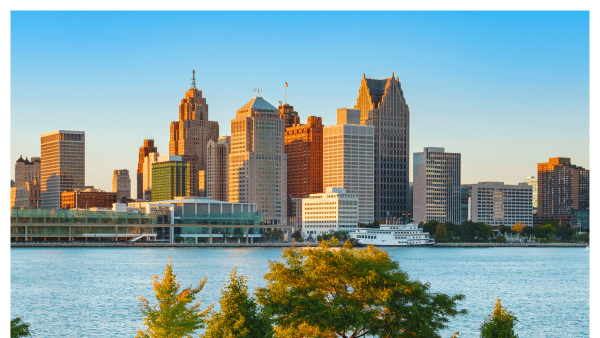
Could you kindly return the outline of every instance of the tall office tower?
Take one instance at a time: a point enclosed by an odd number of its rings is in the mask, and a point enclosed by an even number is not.
[[[150,152],[144,159],[142,169],[142,199],[147,201],[151,200],[152,180],[152,165],[157,162],[159,156],[159,152]]]
[[[285,152],[287,155],[287,191],[289,197],[296,198],[301,198],[307,195],[323,192],[323,126],[321,117],[309,116],[305,125],[297,123],[292,126],[286,127],[285,132]]]
[[[533,226],[532,199],[532,188],[526,183],[520,183],[517,185],[510,185],[499,182],[479,182],[479,184],[470,184],[472,197],[471,212],[473,222],[482,222],[491,226],[511,226],[517,223],[522,223],[528,226]]]
[[[286,225],[287,217],[287,156],[284,151],[284,141],[285,123],[277,109],[261,97],[255,97],[236,112],[236,118],[231,123],[231,145],[229,157],[229,188],[228,193],[230,202],[257,203],[258,211],[263,212],[266,224],[277,226]]]
[[[186,196],[190,196],[191,189],[190,180],[190,176],[194,175],[190,169],[189,163],[184,161],[180,155],[167,155],[158,157],[156,162],[152,164],[152,178],[151,201],[155,201],[170,200],[176,197]],[[198,174],[196,173],[196,179]]]
[[[285,127],[287,128],[292,126],[295,124],[300,124],[300,120],[298,114],[291,105],[290,105],[286,103],[284,105],[280,105],[278,108],[280,114],[280,118],[284,120],[285,122]]]
[[[193,71],[191,88],[186,93],[179,106],[179,121],[172,121],[170,127],[169,155],[188,156],[182,159],[188,163],[193,173],[190,177],[192,196],[198,196],[198,170],[206,170],[206,147],[209,140],[217,140],[219,136],[219,127],[218,122],[208,120],[208,106],[205,98],[202,97],[202,91],[197,90],[195,82],[195,71]]]
[[[574,210],[580,210],[589,209],[589,170],[574,165],[570,163],[570,158],[559,158],[550,158],[547,163],[538,163],[538,215],[567,215],[574,214]]]
[[[82,131],[70,131],[59,130],[47,133],[41,135],[41,169],[40,173],[41,181],[41,208],[48,209],[59,209],[61,206],[61,192],[66,190],[83,189],[85,186],[85,133]]]
[[[145,199],[144,194],[145,190],[144,177],[144,164],[145,158],[149,156],[150,153],[157,153],[157,149],[154,145],[154,139],[144,139],[144,146],[139,148],[139,157],[137,173],[137,199],[141,200]]]
[[[207,159],[206,182],[206,196],[211,199],[222,201],[228,201],[228,163],[230,150],[231,136],[220,136],[217,142],[212,140],[207,143]]]
[[[374,222],[374,172],[373,153],[374,149],[373,138],[374,128],[370,126],[352,125],[336,125],[323,127],[323,187],[324,191],[328,188],[344,188],[348,194],[356,194],[358,199],[358,222],[366,224]]]
[[[383,223],[386,219],[405,218],[408,211],[409,145],[409,108],[405,101],[399,80],[393,73],[391,78],[380,80],[368,79],[363,76],[355,109],[361,110],[360,125],[369,125],[374,127],[374,189],[375,199],[374,204],[375,220]]]
[[[538,184],[537,180],[534,176],[530,176],[525,180],[525,184],[526,183],[532,187],[532,205],[535,213],[538,206]]]
[[[444,148],[436,147],[426,147],[423,152],[418,153],[414,153],[413,182],[414,191],[413,198],[413,203],[414,221],[419,222],[428,222],[431,220],[436,220],[441,223],[450,222],[454,224],[460,224],[461,216],[461,153],[447,153]]]
[[[35,179],[40,180],[41,166],[41,157],[32,157],[31,161],[27,159],[23,160],[22,156],[16,161],[15,168],[15,186],[19,187],[21,186],[25,186],[25,183],[28,182],[33,183]]]
[[[360,121],[361,114],[360,110],[356,109],[346,108],[341,108],[337,109],[337,125],[349,124],[353,124],[357,125],[361,124]]]
[[[117,202],[121,202],[121,201],[130,199],[131,195],[131,180],[129,174],[129,172],[126,168],[121,170],[114,170],[113,174],[112,187],[112,192],[117,192],[116,198]]]

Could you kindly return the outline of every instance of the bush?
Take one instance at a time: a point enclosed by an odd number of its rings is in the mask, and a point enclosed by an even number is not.
[[[514,331],[514,326],[518,321],[516,317],[509,311],[501,306],[501,299],[496,299],[493,312],[488,315],[480,327],[481,338],[518,338]]]

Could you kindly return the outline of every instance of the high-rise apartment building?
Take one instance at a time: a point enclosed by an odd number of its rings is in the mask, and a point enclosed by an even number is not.
[[[113,174],[112,187],[112,192],[114,192],[118,195],[116,195],[117,203],[125,200],[129,200],[131,197],[131,180],[129,175],[129,171],[126,169],[122,169],[120,170],[114,170]]]
[[[344,188],[348,194],[356,194],[358,199],[358,222],[365,224],[372,223],[374,219],[374,189],[373,136],[374,130],[373,126],[351,125],[336,125],[323,127],[323,189],[332,188]]]
[[[258,207],[258,211],[263,212],[266,224],[276,226],[286,225],[287,217],[287,156],[284,150],[285,121],[280,118],[280,112],[273,106],[261,97],[255,97],[236,112],[236,118],[231,123],[231,145],[229,157],[229,202],[256,203]]]
[[[206,181],[206,196],[214,200],[224,201],[228,201],[228,163],[230,150],[231,138],[230,136],[220,136],[216,143],[213,139],[207,143],[207,158]]]
[[[317,193],[323,192],[323,126],[321,117],[309,116],[305,125],[297,123],[285,128],[285,152],[287,155],[287,192],[289,197],[296,198],[301,198],[307,195]]]
[[[61,207],[61,192],[78,188],[83,189],[85,186],[85,133],[82,131],[72,131],[59,130],[47,133],[41,135],[41,167],[40,171],[41,185],[41,208],[50,209],[57,209]]]
[[[137,199],[141,200],[145,199],[144,193],[147,186],[144,183],[144,160],[148,157],[150,153],[157,153],[157,149],[154,145],[154,140],[150,139],[144,139],[144,146],[139,148],[139,157],[137,173]]]
[[[213,140],[218,140],[219,134],[219,127],[218,122],[208,120],[208,106],[205,98],[202,97],[202,92],[196,88],[195,79],[195,71],[193,71],[191,88],[186,93],[179,106],[179,121],[172,121],[170,127],[170,131],[169,154],[187,156],[182,159],[188,163],[193,173],[190,177],[190,181],[192,196],[198,196],[198,170],[206,170],[206,149],[208,141]]]
[[[438,147],[426,147],[423,152],[418,153],[414,153],[413,182],[413,205],[414,221],[427,223],[432,220],[436,220],[441,223],[450,222],[454,224],[460,224],[461,218],[461,153],[447,153],[444,148]]]
[[[490,226],[511,226],[517,223],[524,223],[522,225],[533,226],[532,199],[532,188],[526,183],[520,183],[517,185],[510,185],[499,182],[480,182],[476,184],[470,184],[471,192],[471,217],[473,222],[482,222]]]
[[[585,209],[589,208],[589,170],[574,165],[570,163],[570,158],[559,158],[550,158],[548,162],[544,163],[538,163],[538,214],[572,214],[574,210]]]
[[[375,220],[383,222],[387,219],[400,218],[406,218],[408,211],[409,145],[409,108],[404,98],[399,79],[392,74],[392,78],[377,80],[363,77],[355,108],[361,111],[360,124],[374,127],[374,214]]]
[[[174,155],[158,156],[156,163],[152,163],[152,178],[151,201],[171,200],[177,197],[191,196],[190,185],[190,176],[193,175],[188,162],[183,161],[182,156]],[[197,173],[194,175],[197,177]]]

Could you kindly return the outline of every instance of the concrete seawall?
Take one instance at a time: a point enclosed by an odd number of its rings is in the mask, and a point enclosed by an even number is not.
[[[433,247],[586,247],[590,245],[586,243],[435,243]]]

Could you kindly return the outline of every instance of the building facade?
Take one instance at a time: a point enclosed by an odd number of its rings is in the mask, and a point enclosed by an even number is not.
[[[360,123],[374,127],[374,216],[376,221],[384,222],[388,219],[399,218],[406,218],[408,211],[409,156],[409,108],[404,98],[399,79],[392,74],[391,78],[380,80],[368,79],[363,76],[355,108],[361,111]]]
[[[112,208],[114,203],[117,203],[117,192],[107,192],[92,188],[87,188],[83,189],[75,189],[71,191],[63,191],[61,194],[61,209],[78,209],[101,208]]]
[[[154,139],[144,139],[144,146],[139,148],[139,156],[137,174],[137,199],[141,200],[145,200],[145,190],[147,186],[144,182],[144,164],[145,160],[149,155],[150,153],[154,153],[158,154],[157,149],[154,145]]]
[[[126,169],[122,169],[120,170],[114,170],[113,174],[112,187],[112,191],[116,193],[118,203],[122,201],[131,199],[131,180],[129,175],[129,171]]]
[[[17,208],[21,207],[30,208],[40,208],[41,198],[40,189],[41,157],[34,157],[30,160],[27,159],[23,160],[22,156],[16,161],[15,168],[15,178],[14,185],[11,185],[11,208]]]
[[[338,109],[337,110],[337,125],[351,124],[356,125],[360,125],[361,112],[357,109],[345,108],[340,108]]]
[[[264,213],[265,222],[272,226],[285,226],[287,221],[287,157],[284,146],[285,121],[279,117],[281,112],[261,97],[255,97],[236,112],[236,118],[231,123],[231,145],[229,157],[229,186],[228,193],[230,202],[249,203],[256,203],[259,211]]]
[[[471,185],[467,185],[463,184],[460,188],[461,193],[460,216],[460,224],[464,224],[466,221],[471,220],[471,203],[472,199],[471,192]]]
[[[206,151],[207,143],[211,140],[218,141],[219,133],[219,127],[218,122],[208,120],[208,106],[205,98],[202,97],[202,91],[197,90],[195,82],[195,71],[193,71],[191,88],[186,93],[179,106],[179,121],[175,121],[171,122],[170,129],[169,154],[185,156],[182,160],[186,161],[193,172],[189,177],[192,196],[198,196],[198,170],[206,170]]]
[[[355,230],[358,226],[358,200],[356,194],[347,193],[346,189],[341,188],[327,187],[324,193],[312,194],[307,197],[302,199],[302,237],[305,239],[311,237],[315,239],[319,236],[331,232],[341,231],[348,232]]]
[[[41,208],[50,209],[57,209],[61,207],[61,192],[85,187],[85,133],[82,131],[72,131],[59,130],[47,133],[41,135],[41,165],[40,169],[41,187]]]
[[[151,201],[171,200],[176,197],[190,196],[190,177],[191,175],[189,163],[183,161],[182,156],[172,155],[167,155],[158,157],[156,162],[152,164],[152,178]],[[194,175],[197,177],[197,173]]]
[[[228,201],[228,165],[231,140],[231,136],[220,136],[217,142],[212,140],[207,143],[207,158],[206,181],[206,196],[211,199],[223,201]]]
[[[152,182],[152,165],[157,162],[159,156],[160,156],[158,152],[150,152],[144,159],[143,163],[142,172],[142,190],[143,194],[141,199],[147,201],[151,200]]]
[[[522,223],[527,226],[533,226],[532,188],[526,183],[520,183],[516,185],[510,185],[499,182],[480,182],[476,184],[470,184],[471,192],[471,213],[473,222],[482,222],[490,226],[511,226],[517,223]]]
[[[287,156],[287,192],[289,197],[296,198],[301,198],[307,195],[317,193],[323,192],[323,126],[321,117],[309,116],[305,125],[297,124],[285,128],[285,152]]]
[[[454,224],[460,224],[461,216],[461,153],[447,153],[444,148],[438,147],[426,147],[423,152],[418,153],[414,153],[413,186],[413,206],[414,220],[417,222],[422,222],[426,223],[432,220],[436,220],[441,223],[450,222]]]
[[[323,127],[323,189],[336,187],[345,189],[347,193],[357,195],[358,201],[358,221],[365,224],[372,223],[374,219],[374,165],[373,158],[374,146],[373,141],[374,130],[373,126],[351,125],[336,125]]]
[[[296,124],[300,124],[300,119],[298,114],[291,105],[290,105],[286,103],[284,104],[279,106],[278,109],[280,113],[280,117],[285,123],[285,127],[287,128],[292,126]]]
[[[24,185],[28,182],[33,184],[34,180],[40,181],[41,167],[41,157],[34,157],[30,160],[27,159],[23,160],[22,156],[16,161],[15,168],[15,186],[19,187]]]
[[[532,204],[534,211],[535,212],[536,212],[538,205],[538,184],[537,180],[534,176],[530,176],[525,180],[525,184],[526,183],[532,187]]]

